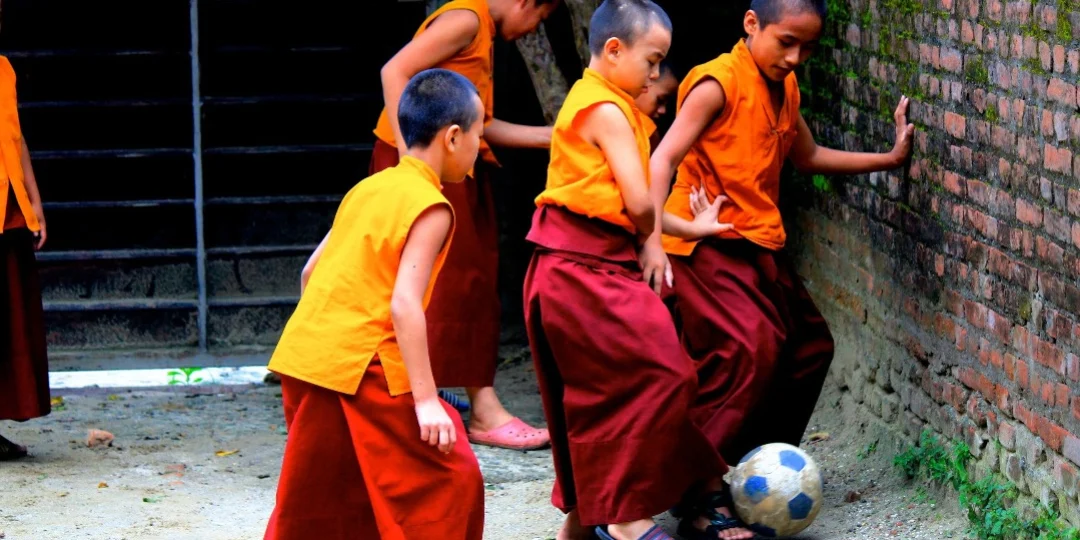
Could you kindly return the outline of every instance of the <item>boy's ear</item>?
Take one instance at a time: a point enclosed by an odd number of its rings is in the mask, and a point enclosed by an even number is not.
[[[450,151],[455,150],[460,143],[464,134],[462,129],[457,123],[448,127],[445,132],[443,139],[445,148]]]
[[[616,37],[611,37],[604,43],[604,49],[605,57],[612,61],[620,55],[623,45],[620,39]]]
[[[744,30],[747,34],[752,36],[758,32],[760,24],[758,16],[753,10],[749,10],[745,13],[744,20]]]

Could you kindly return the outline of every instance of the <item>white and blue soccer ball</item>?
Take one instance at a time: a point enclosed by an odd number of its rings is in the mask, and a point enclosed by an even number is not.
[[[738,516],[757,534],[764,537],[786,537],[799,533],[813,522],[822,507],[822,475],[817,465],[809,455],[797,447],[782,443],[769,443],[761,446],[749,452],[733,470],[730,485],[731,493]]]

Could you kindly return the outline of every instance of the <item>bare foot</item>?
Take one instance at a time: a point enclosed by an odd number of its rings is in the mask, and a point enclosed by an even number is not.
[[[556,540],[594,540],[592,528],[583,527],[580,523],[576,509],[569,512],[562,527],[556,537]]]
[[[469,425],[469,430],[484,432],[493,430],[502,426],[514,418],[504,407],[500,401],[493,387],[485,387],[481,388],[467,388],[471,407]]]
[[[15,459],[21,458],[27,455],[27,451],[26,447],[17,444],[1,436],[0,437],[0,461],[14,460]]]
[[[616,540],[637,540],[656,525],[652,519],[648,519],[625,523],[608,525],[607,530],[609,535]]]

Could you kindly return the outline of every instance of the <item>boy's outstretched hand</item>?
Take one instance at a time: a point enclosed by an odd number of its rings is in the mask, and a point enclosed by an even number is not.
[[[437,446],[442,453],[449,453],[456,444],[456,432],[455,427],[439,398],[435,397],[416,402],[415,409],[420,428],[420,436],[422,440],[432,446]]]
[[[721,205],[727,201],[727,197],[721,195],[716,197],[713,201],[709,202],[707,192],[703,189],[699,189],[695,186],[691,186],[690,203],[692,213],[694,217],[693,223],[700,238],[704,238],[732,230],[734,226],[728,223],[719,223],[718,218]]]
[[[893,149],[891,153],[896,161],[896,165],[899,166],[904,163],[911,154],[912,142],[914,135],[915,126],[907,122],[907,116],[910,100],[907,96],[902,96],[897,108],[894,113],[894,117],[896,125],[896,141]]]

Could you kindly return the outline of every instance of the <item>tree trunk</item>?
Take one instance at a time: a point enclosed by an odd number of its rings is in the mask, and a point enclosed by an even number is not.
[[[542,107],[546,121],[549,125],[553,124],[569,89],[568,83],[558,67],[543,25],[536,31],[520,39],[515,43],[528,68],[535,92]]]
[[[575,42],[583,66],[588,66],[591,55],[588,44],[588,29],[593,14],[599,5],[600,0],[564,0],[570,12],[573,26]]]

